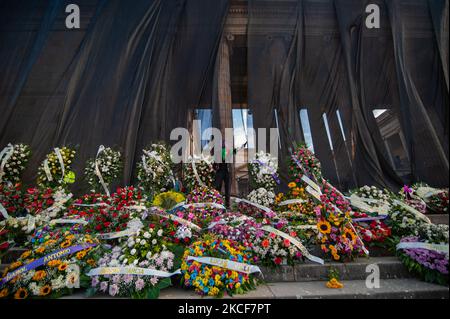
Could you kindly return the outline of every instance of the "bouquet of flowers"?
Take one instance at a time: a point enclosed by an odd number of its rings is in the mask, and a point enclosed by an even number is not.
[[[109,191],[106,190],[111,186],[111,183],[118,179],[122,168],[122,164],[121,153],[110,148],[106,148],[101,145],[96,157],[88,160],[85,170],[85,175],[88,182],[91,187],[91,192],[101,192],[105,191],[109,196]]]
[[[274,157],[269,153],[261,152],[256,153],[253,159],[248,163],[248,168],[250,179],[251,186],[256,189],[257,188],[264,188],[269,191],[273,191],[273,190],[279,183],[279,178],[277,173],[278,167],[278,159]]]
[[[73,201],[72,205],[70,206],[65,215],[68,218],[80,219],[81,218],[87,221],[101,210],[107,209],[111,204],[111,198],[106,195],[97,193],[90,193],[83,196]]]
[[[238,213],[226,213],[221,215],[214,218],[208,228],[209,232],[214,234],[223,239],[228,239],[243,244],[244,247],[251,247],[256,233],[263,226],[254,219],[242,214]]]
[[[448,189],[438,189],[430,187],[425,184],[415,184],[412,188],[415,196],[420,198],[426,203],[427,207],[427,211],[431,213],[442,214],[447,214],[449,205],[449,193]]]
[[[85,232],[89,234],[92,233],[101,234],[119,232],[127,229],[128,222],[130,221],[130,213],[122,210],[118,210],[101,207],[100,206],[93,216],[89,219],[89,223],[84,227]]]
[[[370,221],[358,222],[355,223],[355,228],[360,235],[364,243],[371,245],[376,245],[385,243],[387,239],[391,236],[391,229],[384,221],[380,220],[368,220]],[[366,218],[370,217],[368,214],[364,213],[355,212],[352,218]]]
[[[32,188],[27,190],[25,197],[25,207],[30,214],[35,215],[39,214],[44,217],[48,220],[56,218],[62,215],[66,211],[66,207],[70,206],[71,200],[73,195],[69,193],[69,195],[64,188],[49,189],[42,189]]]
[[[198,187],[203,187],[205,186],[209,188],[213,186],[214,176],[213,158],[210,156],[206,156],[202,155],[199,159],[190,157],[187,162],[183,165],[184,171],[184,179],[185,185],[187,189],[192,190]],[[203,184],[202,186],[199,180],[200,180]]]
[[[321,164],[320,164],[319,160],[315,157],[314,153],[309,150],[305,145],[299,145],[292,155],[290,159],[289,164],[290,176],[293,176],[295,178],[295,182],[300,183],[303,175],[307,173],[308,177],[312,177],[318,181],[322,180]]]
[[[393,235],[401,238],[408,236],[418,236],[418,230],[421,225],[430,223],[428,219],[418,211],[410,210],[403,206],[394,204],[389,212],[389,219],[387,222],[390,227],[391,227]]]
[[[418,227],[418,236],[422,239],[428,241],[426,242],[439,243],[448,243],[449,241],[449,227],[448,225],[440,224],[439,225],[433,224],[429,223],[431,224],[423,224]]]
[[[199,223],[197,225],[203,228],[215,217],[223,212],[223,209],[219,207],[224,205],[223,199],[219,192],[214,189],[210,188],[195,188],[192,192],[187,195],[186,200],[187,205],[192,205],[187,208],[187,214],[193,214],[195,218]]]
[[[55,148],[52,153],[48,154],[46,158],[41,165],[38,170],[38,176],[37,183],[39,187],[44,188],[56,188],[60,186],[65,186],[70,183],[74,183],[74,174],[71,170],[71,166],[73,162],[75,155],[76,151],[67,147],[63,147],[61,148]]]
[[[190,228],[190,226],[168,217],[172,214],[168,214],[163,211],[160,211],[160,214],[153,219],[150,220],[162,226],[163,232],[163,237],[164,241],[168,243],[172,243],[178,245],[189,245],[192,239],[196,238],[199,232]],[[183,210],[178,211],[173,215],[195,225],[200,222],[194,214],[190,212]]]
[[[7,219],[0,222],[0,229],[6,230],[6,238],[11,241],[16,243],[17,245],[24,246],[28,241],[28,237],[32,234],[35,229],[40,227],[49,222],[43,215],[32,216],[34,215],[27,215],[24,217],[11,217]]]
[[[29,146],[25,144],[17,144],[15,145],[9,144],[4,150],[0,152],[0,182],[5,181],[11,183],[19,183],[22,173],[25,169],[28,162],[31,156],[31,150]]]
[[[139,182],[139,186],[148,194],[154,194],[165,190],[165,188],[168,184],[168,177],[173,177],[173,173],[171,167],[172,164],[169,150],[165,144],[160,143],[158,144],[152,144],[150,148],[143,150],[142,160],[137,164],[137,177]]]
[[[250,201],[266,207],[270,207],[274,204],[275,198],[275,193],[271,191],[264,188],[259,188],[252,191],[248,194],[247,199]]]
[[[449,191],[447,190],[443,190],[443,191],[435,195],[430,197],[428,200],[428,206],[431,211],[438,214],[448,214],[449,204]]]
[[[50,239],[44,242],[40,246],[35,249],[24,252],[20,258],[6,269],[3,274],[0,286],[0,298],[12,298],[16,299],[39,298],[58,298],[64,295],[70,294],[74,288],[78,288],[84,286],[84,279],[82,274],[91,267],[95,266],[95,262],[98,242],[93,238],[88,235],[77,235],[69,234],[56,239]],[[19,270],[25,265],[31,268],[24,271]],[[41,261],[37,266],[31,263]]]
[[[410,248],[398,250],[398,255],[409,271],[417,274],[424,280],[429,282],[448,286],[448,280],[449,262],[448,253],[437,251],[432,249],[418,248]],[[421,238],[413,236],[411,237],[406,237],[401,240],[401,243],[408,242],[424,242]]]
[[[283,264],[286,265],[293,265],[297,262],[303,260],[303,256],[300,250],[289,240],[275,234],[266,232],[261,229],[257,229],[253,234],[253,236],[250,247],[253,252],[255,263],[270,267],[275,267]],[[301,242],[304,241],[300,234],[292,228],[286,225],[284,225],[278,229]]]
[[[172,269],[174,256],[170,251],[164,249],[157,253],[153,253],[150,245],[140,244],[141,241],[147,241],[150,237],[146,239],[143,237],[140,242],[134,241],[134,244],[137,248],[133,248],[130,252],[127,245],[133,242],[127,242],[123,245],[114,247],[111,251],[102,256],[98,262],[100,268],[113,267],[111,268],[122,267],[123,273],[99,275],[92,276],[91,283],[91,287],[88,291],[88,295],[103,294],[107,294],[112,297],[131,297],[134,299],[153,299],[158,298],[160,290],[165,288],[171,285],[171,281],[168,277],[162,279],[156,276],[146,275],[138,275],[131,272],[127,273],[130,267],[137,267],[147,269],[153,269],[166,272]],[[125,249],[129,255],[133,251],[137,257],[132,263],[124,262],[124,253]],[[141,254],[138,256],[138,249]],[[138,239],[135,236],[134,240]]]
[[[360,197],[370,199],[379,200],[384,202],[388,202],[390,199],[390,195],[388,191],[386,190],[381,190],[379,189],[375,186],[368,186],[366,185],[362,187],[353,191],[352,193],[353,193]]]
[[[414,189],[406,185],[400,190],[399,194],[405,203],[418,211],[423,214],[427,214],[427,206],[425,202],[419,197],[415,195],[414,190]]]
[[[318,222],[317,227],[319,232],[318,237],[323,252],[331,255],[332,259],[336,261],[341,261],[350,260],[358,256],[363,255],[362,248],[363,243],[359,239],[357,234],[351,223],[350,213],[347,210],[345,213],[336,209],[329,200],[326,195],[322,195],[322,205],[317,206],[315,210]]]
[[[169,191],[169,192],[160,193],[154,197],[152,205],[163,209],[165,210],[169,210],[171,209],[178,204],[185,201],[185,197],[183,193],[181,193],[173,191]]]
[[[185,250],[181,267],[183,277],[182,284],[188,288],[194,288],[197,293],[201,295],[217,297],[221,298],[225,294],[232,296],[236,294],[243,294],[256,288],[257,282],[253,275],[247,273],[208,264],[196,261],[190,258],[203,257],[212,257],[236,262],[249,265],[251,260],[251,253],[244,247],[233,241],[207,238],[203,241],[194,242],[190,247]]]
[[[4,216],[5,212],[9,216],[24,215],[26,214],[25,209],[24,195],[22,191],[22,185],[19,183],[12,185],[13,184],[0,183],[0,210],[3,209],[6,211],[4,212],[0,212],[0,221]]]
[[[30,237],[29,243],[35,248],[50,240],[56,240],[62,237],[67,236],[71,234],[74,235],[78,235],[83,234],[83,224],[56,224],[48,223],[36,229]]]
[[[289,222],[297,224],[309,224],[313,217],[315,221],[314,210],[314,204],[311,198],[305,193],[305,189],[301,187],[295,182],[288,183],[289,192],[285,194],[280,192],[275,198],[276,210],[279,211],[278,215],[289,220]]]

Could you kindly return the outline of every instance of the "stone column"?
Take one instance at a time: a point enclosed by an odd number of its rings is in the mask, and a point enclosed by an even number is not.
[[[213,103],[213,126],[220,129],[220,130],[224,139],[225,137],[225,128],[233,128],[232,111],[231,83],[230,74],[230,59],[231,49],[230,42],[234,40],[234,35],[228,34],[223,37],[219,46],[215,68]],[[237,184],[234,169],[234,163],[231,166],[231,194],[237,194]],[[230,145],[226,145],[226,148],[231,150],[234,145],[230,143]]]

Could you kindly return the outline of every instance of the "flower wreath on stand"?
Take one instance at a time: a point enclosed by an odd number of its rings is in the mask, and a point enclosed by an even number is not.
[[[32,250],[25,251],[20,258],[5,269],[0,284],[0,298],[10,298],[19,299],[36,298],[40,299],[45,298],[59,298],[65,295],[71,294],[75,288],[86,287],[86,278],[83,274],[96,264],[95,260],[97,252],[100,247],[97,240],[88,235],[76,235],[68,233],[67,235],[54,239],[49,239],[45,241],[40,245]]]
[[[88,295],[101,294],[108,294],[113,297],[131,297],[135,299],[157,299],[161,289],[171,286],[171,281],[170,277],[176,273],[170,273],[174,265],[174,254],[168,250],[163,241],[163,228],[152,224],[148,227],[140,230],[135,234],[123,240],[121,244],[115,247],[100,258],[98,262],[99,268],[92,270],[89,276],[91,276],[91,287],[88,291]]]
[[[308,177],[312,178],[318,181],[321,181],[323,177],[322,178],[321,164],[312,151],[308,149],[306,145],[300,144],[293,153],[290,158],[289,163],[290,176],[294,177],[296,183],[300,183],[301,179],[304,174],[308,175]]]
[[[50,188],[67,187],[67,184],[72,184],[75,180],[75,173],[71,171],[71,167],[76,153],[75,150],[67,147],[63,147],[61,148],[55,148],[54,151],[47,155],[46,158],[38,169],[38,174],[37,185],[41,188]]]
[[[106,149],[103,145],[99,147],[96,157],[87,161],[85,172],[85,176],[91,188],[91,192],[95,193],[99,193],[103,192],[109,196],[110,192],[109,189],[112,183],[119,178],[122,168],[122,160],[120,152],[108,147]]]
[[[0,184],[4,182],[14,184],[19,183],[21,179],[21,176],[26,167],[29,160],[31,156],[31,150],[29,146],[25,144],[16,144],[14,145],[10,144],[0,152]]]
[[[211,296],[220,298],[226,295],[232,296],[236,294],[244,294],[249,291],[256,289],[257,281],[253,274],[259,272],[259,268],[250,264],[252,259],[251,252],[241,245],[233,241],[216,239],[212,237],[206,237],[204,240],[193,243],[190,247],[185,250],[181,267],[182,275],[182,285],[188,288],[194,288],[197,293],[204,296]]]
[[[278,171],[278,159],[274,157],[269,153],[261,152],[256,153],[253,159],[249,162],[248,167],[249,174],[250,178],[250,183],[251,187],[255,189],[259,188],[263,188],[269,191],[273,192],[276,186],[280,184],[280,182],[277,171]]]
[[[147,195],[151,198],[156,194],[166,190],[167,186],[171,183],[173,184],[174,180],[173,172],[171,166],[173,165],[168,147],[162,143],[153,144],[148,148],[143,150],[143,154],[141,160],[137,166],[137,176],[139,183],[139,185]]]
[[[185,187],[191,191],[198,187],[207,187],[209,188],[213,186],[214,178],[214,173],[215,173],[213,165],[214,158],[210,156],[206,156],[202,154],[201,157],[189,157],[186,163],[183,164],[184,177]]]

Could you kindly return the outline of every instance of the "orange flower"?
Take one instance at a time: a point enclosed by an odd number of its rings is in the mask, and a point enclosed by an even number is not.
[[[27,258],[31,255],[31,251],[25,251],[21,256],[20,258],[22,259],[26,259]]]
[[[4,288],[4,289],[0,291],[0,298],[4,298],[8,296],[9,292],[7,288]]]
[[[88,259],[87,261],[87,265],[88,264],[93,267],[97,264],[96,263],[94,259]]]
[[[41,247],[37,249],[36,248],[36,253],[41,254],[45,252],[45,247]]]
[[[33,279],[33,280],[37,281],[41,281],[42,280],[47,276],[46,272],[41,270],[42,271],[38,271],[34,274]]]
[[[54,267],[58,267],[61,263],[61,260],[53,260],[48,262],[48,266],[54,268]]]
[[[10,270],[13,270],[21,266],[22,266],[22,262],[21,261],[17,261],[13,263],[9,266]]]
[[[269,247],[270,243],[268,239],[266,239],[262,241],[262,246],[265,248]]]
[[[86,251],[81,251],[76,254],[76,258],[79,260],[83,259],[86,255]]]

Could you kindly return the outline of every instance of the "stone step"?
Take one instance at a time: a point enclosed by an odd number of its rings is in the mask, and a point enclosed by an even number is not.
[[[412,276],[398,258],[394,257],[372,257],[370,258],[361,258],[349,263],[327,262],[323,265],[315,263],[306,263],[293,266],[282,266],[275,268],[260,267],[264,276],[264,280],[269,283],[274,282],[297,282],[320,281],[324,281],[328,280],[329,271],[334,268],[339,272],[341,280],[365,280],[369,274],[366,270],[368,266],[374,264],[379,267],[381,279],[388,279],[411,278]]]
[[[427,216],[431,221],[432,223],[437,224],[442,224],[449,225],[449,214],[428,214]]]
[[[283,283],[273,283],[261,285],[255,290],[251,291],[244,295],[237,295],[231,298],[227,296],[223,299],[449,299],[449,288],[420,281],[416,279],[390,279],[386,280],[380,280],[380,288],[367,288],[365,280],[342,281],[345,287],[341,289],[328,289],[325,281]],[[172,287],[161,291],[160,299],[178,299],[182,300],[195,299],[212,299],[208,297],[202,297],[189,290]],[[72,295],[61,298],[63,299],[86,299],[84,292],[80,291]],[[112,299],[107,296],[96,296],[91,299]]]

